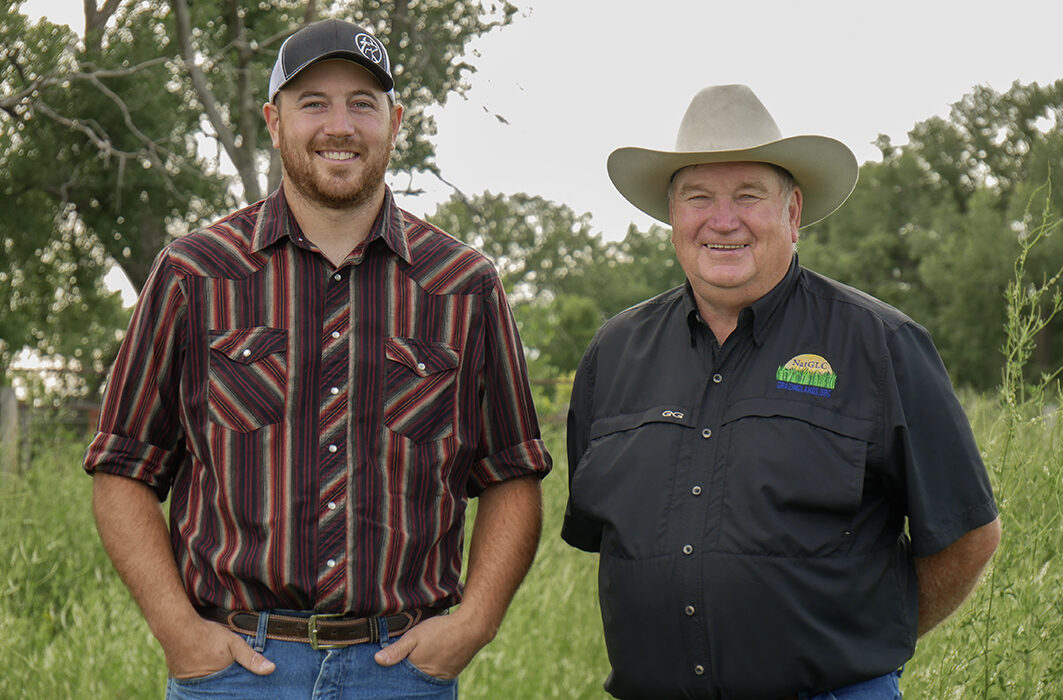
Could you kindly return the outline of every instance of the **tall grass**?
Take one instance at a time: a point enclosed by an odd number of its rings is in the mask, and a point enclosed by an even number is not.
[[[1004,531],[1001,545],[973,599],[940,630],[931,633],[919,647],[906,675],[905,687],[915,698],[1063,698],[1063,562],[1059,557],[1063,541],[1063,413],[1059,406],[1058,370],[1031,381],[1026,370],[1040,332],[1063,311],[1063,268],[1040,280],[1031,280],[1025,265],[1031,250],[1060,228],[1060,220],[1050,209],[1050,182],[1035,191],[1030,203],[1044,202],[1036,216],[1027,209],[1022,244],[1006,294],[1007,333],[1000,395],[994,400],[980,399],[969,410],[984,458],[991,473]]]
[[[91,480],[80,471],[85,439],[67,435],[51,436],[50,445],[39,449],[30,469],[25,474],[0,480],[0,698],[128,698],[161,697],[165,680],[163,655],[110,564],[96,535],[90,508]]]

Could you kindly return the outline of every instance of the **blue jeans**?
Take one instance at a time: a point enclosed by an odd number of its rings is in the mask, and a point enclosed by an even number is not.
[[[182,680],[171,677],[167,681],[166,700],[237,699],[257,700],[268,698],[272,700],[398,700],[413,698],[420,700],[457,700],[457,679],[443,680],[427,675],[406,659],[391,668],[377,665],[373,657],[376,652],[391,643],[385,619],[378,619],[381,642],[358,644],[340,648],[315,650],[307,643],[266,639],[264,622],[267,615],[261,615],[258,635],[244,637],[248,643],[277,665],[273,673],[259,677],[235,663],[222,670],[204,677]]]
[[[902,668],[897,671],[866,681],[850,685],[827,692],[811,695],[803,693],[798,696],[802,700],[901,700],[902,694],[899,688],[899,682],[902,672]]]

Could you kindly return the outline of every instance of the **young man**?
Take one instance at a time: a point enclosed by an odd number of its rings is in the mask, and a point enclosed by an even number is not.
[[[87,451],[85,467],[94,477],[94,507],[102,541],[166,654],[170,697],[311,697],[312,692],[345,698],[456,697],[456,678],[478,650],[492,639],[537,547],[541,524],[540,479],[551,469],[532,405],[520,342],[496,272],[482,255],[397,207],[383,179],[402,119],[386,49],[370,33],[346,21],[326,20],[305,27],[284,42],[271,77],[264,117],[284,167],[282,186],[272,195],[170,245],[156,261],[108,384],[98,434]],[[480,497],[465,587],[460,582],[465,506],[470,495]],[[158,505],[170,497],[169,526]]]
[[[620,698],[790,698],[892,700],[899,697],[899,669],[913,653],[916,639],[954,610],[972,588],[999,541],[999,526],[989,482],[964,413],[927,333],[896,309],[799,266],[795,250],[799,229],[827,216],[845,201],[857,182],[856,157],[839,141],[814,135],[785,138],[756,96],[746,86],[717,86],[698,93],[685,114],[674,154],[627,147],[610,155],[609,174],[620,192],[643,211],[673,226],[672,240],[687,283],[608,320],[596,336],[577,370],[569,416],[570,497],[562,535],[573,546],[600,553],[600,602],[612,672],[605,688]]]

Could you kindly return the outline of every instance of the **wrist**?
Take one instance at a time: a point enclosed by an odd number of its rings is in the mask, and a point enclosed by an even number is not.
[[[465,629],[470,638],[475,641],[479,648],[491,642],[497,634],[500,624],[500,618],[489,614],[473,605],[467,602],[463,602],[450,614],[454,620]]]

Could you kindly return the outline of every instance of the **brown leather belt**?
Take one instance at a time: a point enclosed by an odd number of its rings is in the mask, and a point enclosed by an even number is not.
[[[313,649],[324,649],[342,647],[380,640],[378,618],[355,617],[347,615],[315,614],[304,616],[269,613],[266,625],[266,637],[275,640],[308,643]],[[225,625],[234,632],[252,636],[257,635],[260,613],[252,611],[231,611],[218,608],[200,609],[201,616]],[[389,637],[400,636],[422,620],[440,613],[432,608],[419,608],[385,617]]]

